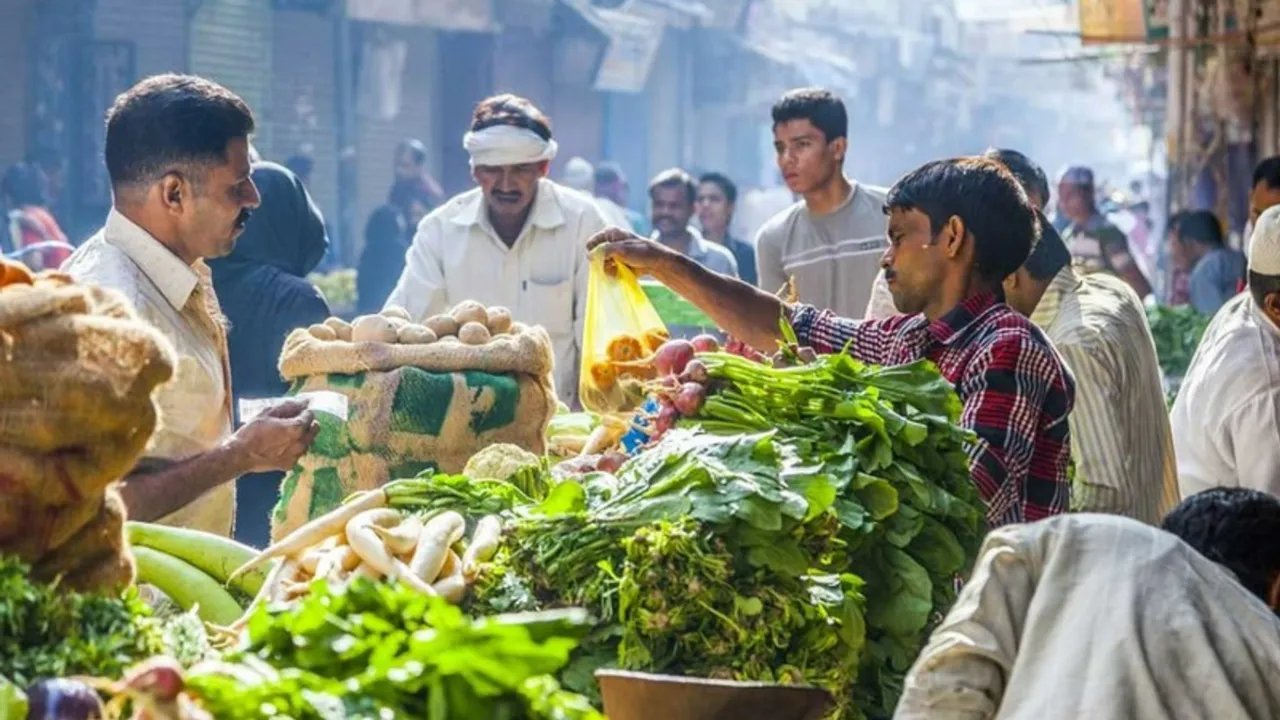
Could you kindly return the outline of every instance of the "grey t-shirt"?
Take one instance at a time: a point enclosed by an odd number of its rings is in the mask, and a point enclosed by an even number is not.
[[[759,287],[773,294],[793,275],[800,301],[851,318],[861,318],[865,312],[882,255],[887,247],[886,222],[883,207],[886,193],[885,189],[855,184],[849,198],[834,211],[821,215],[810,213],[803,200],[775,216],[760,229],[757,240]]]

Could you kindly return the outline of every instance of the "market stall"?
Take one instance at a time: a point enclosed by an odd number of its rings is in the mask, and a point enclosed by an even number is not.
[[[552,356],[545,331],[516,323],[504,310],[465,303],[420,325],[397,312],[299,329],[287,342],[280,368],[298,393],[337,393],[345,410],[322,413],[322,436],[286,484],[271,547],[260,552],[195,531],[131,522],[121,531],[137,562],[137,586],[87,596],[26,572],[31,556],[6,557],[0,567],[0,627],[12,629],[0,658],[0,717],[313,718],[452,717],[598,718],[601,710],[639,718],[634,703],[665,676],[683,680],[666,698],[736,696],[770,717],[864,718],[891,715],[904,674],[973,560],[983,528],[981,505],[968,474],[959,402],[950,385],[926,362],[893,368],[868,367],[847,356],[786,351],[772,357],[709,337],[672,339],[634,279],[593,277],[583,373],[585,412],[571,412],[551,399]],[[83,712],[57,715],[47,707],[76,698]],[[0,322],[14,290],[0,289]]]

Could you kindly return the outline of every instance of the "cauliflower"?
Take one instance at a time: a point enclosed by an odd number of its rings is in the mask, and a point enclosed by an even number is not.
[[[531,498],[540,499],[544,496],[547,488],[546,466],[542,458],[513,444],[494,444],[483,449],[471,457],[464,468],[463,474],[474,479],[493,479],[505,481],[515,486]]]

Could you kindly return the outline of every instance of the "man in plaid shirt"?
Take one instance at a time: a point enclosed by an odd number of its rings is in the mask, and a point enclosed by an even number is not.
[[[972,477],[986,505],[989,527],[1039,519],[1068,511],[1069,502],[1069,435],[1067,418],[1074,400],[1074,383],[1047,339],[1029,320],[1003,303],[1002,280],[1024,262],[1038,234],[1038,218],[1023,190],[1004,166],[982,157],[933,161],[904,176],[890,189],[885,202],[890,245],[881,262],[896,307],[904,314],[877,321],[854,320],[806,305],[790,305],[749,285],[712,272],[648,240],[617,229],[607,229],[588,242],[590,247],[602,246],[609,256],[659,280],[703,310],[725,331],[757,348],[771,348],[783,340],[776,319],[785,312],[801,343],[822,352],[838,352],[848,344],[850,354],[870,364],[897,365],[928,357],[955,386],[964,406],[961,422],[978,436],[969,449]]]

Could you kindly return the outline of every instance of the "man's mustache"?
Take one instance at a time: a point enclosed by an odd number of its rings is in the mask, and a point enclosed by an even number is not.
[[[252,212],[246,208],[241,210],[234,225],[238,229],[243,229],[247,223],[252,214]]]
[[[884,270],[884,274],[886,281],[894,280],[897,275],[896,271],[887,268]]]

